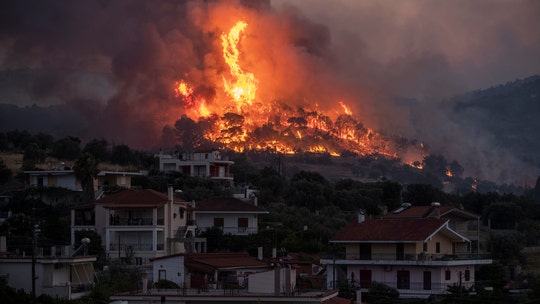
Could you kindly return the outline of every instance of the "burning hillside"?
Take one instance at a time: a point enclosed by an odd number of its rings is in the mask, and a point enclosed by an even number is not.
[[[319,108],[317,103],[306,100],[294,107],[288,105],[285,100],[263,100],[256,95],[259,81],[254,74],[243,69],[241,63],[241,54],[250,51],[242,48],[241,40],[246,39],[244,31],[249,25],[243,21],[239,21],[228,32],[221,33],[222,56],[228,67],[228,73],[223,73],[222,94],[220,99],[208,100],[203,88],[195,88],[185,79],[179,80],[175,85],[176,96],[181,100],[185,109],[185,115],[177,124],[177,128],[186,128],[185,119],[194,121],[201,127],[190,131],[203,133],[195,142],[183,138],[182,134],[189,133],[182,130],[179,135],[180,141],[185,145],[200,146],[206,141],[220,144],[236,151],[251,150],[268,150],[288,154],[300,152],[329,153],[336,156],[345,151],[353,152],[360,155],[373,154],[402,158],[408,155],[415,155],[417,160],[421,160],[421,149],[416,141],[410,142],[405,139],[385,136],[365,126],[344,101],[337,100],[331,109],[326,111]]]

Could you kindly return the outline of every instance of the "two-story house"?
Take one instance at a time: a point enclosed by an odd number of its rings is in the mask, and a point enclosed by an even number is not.
[[[74,170],[61,164],[55,168],[46,170],[42,170],[24,171],[25,177],[25,188],[33,191],[30,194],[35,198],[50,204],[56,204],[61,202],[70,203],[81,201],[82,189],[81,182],[77,177]],[[94,189],[96,198],[100,198],[103,194],[106,186],[116,186],[124,188],[131,188],[131,178],[134,176],[139,176],[143,174],[139,172],[111,171],[102,170],[97,174],[97,178],[94,181]]]
[[[196,203],[195,215],[197,220],[197,226],[203,231],[214,227],[222,230],[224,234],[243,235],[253,234],[258,232],[258,217],[263,214],[268,214],[268,212],[256,205],[256,199],[253,203],[232,197],[221,197],[219,198],[212,198],[200,201]]]
[[[127,190],[98,199],[92,204],[72,207],[71,216],[71,231],[72,243],[74,243],[75,230],[93,230],[101,236],[106,255],[111,259],[122,259],[137,265],[149,265],[149,259],[171,254],[192,251],[204,252],[206,248],[205,239],[195,238],[196,227],[193,222],[193,210],[189,203],[174,196],[173,191],[170,187],[167,195],[150,189],[142,190]]]
[[[10,287],[23,290],[27,293],[34,291],[37,296],[44,294],[68,300],[77,299],[89,294],[94,284],[94,263],[97,257],[85,255],[75,255],[70,246],[53,246],[49,248],[36,248],[34,254],[25,254],[10,252],[6,252],[6,242],[5,237],[0,237],[0,278],[3,278]],[[32,284],[32,274],[36,281]]]
[[[428,206],[413,206],[410,204],[405,203],[400,207],[384,215],[387,218],[440,218],[449,220],[449,227],[458,233],[468,238],[471,242],[471,252],[480,252],[480,216],[476,215],[461,208],[453,206],[441,206],[437,201]]]
[[[233,180],[233,176],[230,172],[230,167],[235,163],[222,156],[220,152],[215,150],[203,150],[192,153],[188,153],[168,155],[161,153],[159,155],[159,167],[162,172],[173,171],[180,172],[188,176],[199,177],[207,177],[213,180],[222,182],[232,184]]]
[[[353,280],[364,292],[370,287],[372,282],[376,281],[397,289],[402,297],[427,297],[433,294],[441,294],[446,292],[448,286],[456,285],[467,287],[472,287],[475,281],[474,275],[476,265],[492,264],[492,260],[479,254],[470,252],[469,240],[452,229],[449,225],[449,220],[440,218],[393,218],[371,219],[365,220],[363,214],[359,214],[358,220],[342,229],[331,239],[330,243],[345,245],[345,255],[326,258],[320,261],[327,267],[327,283],[329,287],[338,285],[338,268],[345,267],[348,280]]]

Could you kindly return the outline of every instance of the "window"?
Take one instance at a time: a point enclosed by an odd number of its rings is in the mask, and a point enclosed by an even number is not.
[[[135,257],[135,265],[139,265],[137,266],[143,265],[143,261],[142,257]]]
[[[184,217],[184,211],[185,213],[184,209],[180,208],[179,209],[180,219],[183,219]]]
[[[465,270],[465,272],[464,277],[465,281],[470,281],[470,270],[466,269],[468,270]]]
[[[248,218],[238,218],[238,231],[239,233],[243,233],[247,232],[248,224]]]
[[[426,252],[428,251],[428,243],[423,243],[423,251]]]
[[[436,242],[436,253],[440,253],[440,242]]]
[[[159,269],[158,272],[158,281],[166,280],[167,278],[166,274],[166,270],[164,269]]]
[[[448,268],[445,272],[445,280],[450,280],[451,278],[451,272]]]
[[[223,229],[224,225],[224,218],[214,218],[214,227],[216,227],[220,229]]]

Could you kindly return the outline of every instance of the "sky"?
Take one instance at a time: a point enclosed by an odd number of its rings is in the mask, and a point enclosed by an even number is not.
[[[224,99],[220,92],[225,67],[220,55],[219,37],[239,19],[245,19],[248,24],[242,46],[243,66],[259,79],[258,97],[262,100],[285,99],[292,103],[311,102],[329,108],[339,99],[345,101],[369,128],[427,141],[435,152],[453,151],[449,158],[454,157],[464,163],[469,154],[484,155],[487,164],[508,158],[506,154],[493,152],[488,139],[480,144],[476,136],[465,138],[466,130],[448,119],[445,110],[445,101],[455,94],[487,88],[540,73],[540,0],[414,0],[392,1],[368,0],[275,0],[247,1],[160,0],[156,1],[124,0],[53,1],[20,0],[1,2],[0,7],[0,104],[13,104],[21,107],[61,105],[69,108],[70,122],[61,127],[93,138],[103,137],[138,148],[152,148],[162,144],[164,127],[173,126],[183,111],[172,89],[176,81],[184,78],[196,87],[196,93],[216,104]],[[31,121],[37,126],[51,124],[45,116]],[[415,100],[413,109],[402,100]],[[0,128],[9,128],[0,122]]]

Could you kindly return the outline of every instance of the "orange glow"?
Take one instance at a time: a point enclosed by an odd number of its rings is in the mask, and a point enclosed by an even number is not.
[[[229,68],[232,79],[228,80],[224,77],[223,77],[225,89],[228,95],[232,97],[237,104],[237,110],[240,110],[241,107],[245,105],[252,105],[256,95],[258,81],[252,73],[244,72],[240,66],[239,61],[240,52],[238,46],[241,36],[248,24],[242,21],[238,21],[230,30],[228,34],[223,33],[221,36],[223,51],[223,57]]]
[[[448,177],[452,177],[453,175],[451,171],[447,169],[446,172],[446,176]]]

